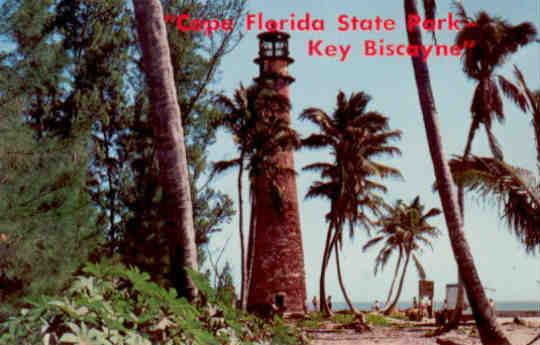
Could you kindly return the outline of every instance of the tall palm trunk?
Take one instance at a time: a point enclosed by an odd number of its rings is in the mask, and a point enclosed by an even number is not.
[[[156,0],[133,0],[139,38],[150,96],[152,123],[159,166],[159,182],[164,191],[165,225],[168,237],[170,254],[171,276],[173,285],[178,291],[180,295],[192,300],[197,295],[197,289],[184,268],[197,271],[198,267],[191,197],[183,130],[180,111],[178,103],[163,12],[160,1]]]
[[[245,294],[246,304],[247,305],[248,294],[250,290],[250,286],[252,281],[253,271],[254,253],[255,231],[254,231],[256,223],[256,216],[254,211],[256,206],[256,199],[253,185],[251,185],[251,189],[250,196],[251,202],[250,223],[248,237],[246,267],[247,269],[246,284],[245,288],[246,290]]]
[[[509,342],[496,320],[495,313],[489,303],[481,282],[468,244],[465,238],[460,215],[458,202],[453,181],[443,148],[427,64],[424,60],[424,55],[411,58],[424,121],[429,148],[432,159],[439,194],[443,208],[451,244],[460,275],[463,280],[480,336],[483,344],[498,345],[509,345]],[[416,26],[413,30],[407,31],[408,43],[412,45],[422,45],[421,30]],[[419,16],[415,0],[404,0],[405,14],[405,22],[410,15]]]
[[[323,255],[319,284],[320,312],[326,315],[331,315],[332,313],[328,305],[327,300],[325,286],[325,277],[329,259],[331,252],[332,233],[333,231],[332,223],[330,223],[328,228]]]
[[[402,257],[402,251],[400,250],[397,263],[396,262],[396,267],[394,273],[392,282],[387,296],[386,300],[384,304],[386,310],[386,307],[390,302],[395,284],[399,271],[401,265]]]
[[[336,263],[337,272],[339,285],[342,292],[344,298],[350,310],[354,315],[358,314],[358,312],[351,301],[349,296],[344,285],[343,278],[341,270],[340,259],[339,257],[340,255],[338,242],[336,241],[334,244]]]
[[[385,308],[384,313],[385,314],[387,315],[392,313],[396,307],[398,303],[402,290],[406,273],[408,266],[411,254],[410,255],[410,251],[406,251],[405,258],[405,260],[397,291],[393,301],[390,305]]]
[[[237,180],[239,211],[239,231],[240,245],[241,267],[241,281],[240,302],[242,310],[246,310],[247,306],[247,298],[246,294],[247,276],[246,264],[245,245],[244,233],[243,224],[243,198],[242,194],[243,192],[242,183],[244,167],[243,165],[244,161],[244,152],[242,151],[240,155],[238,181]]]

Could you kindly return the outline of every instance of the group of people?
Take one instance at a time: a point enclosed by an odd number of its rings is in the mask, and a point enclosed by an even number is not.
[[[420,315],[423,317],[433,318],[433,304],[431,299],[426,296],[425,296],[420,300],[419,304],[416,298],[417,297],[413,297],[413,308],[419,310]],[[448,308],[447,302],[445,299],[442,309],[445,310]]]
[[[412,309],[419,312],[418,313],[421,319],[425,317],[430,318],[434,318],[433,307],[433,302],[431,298],[425,296],[418,302],[416,297],[413,297]],[[448,303],[446,299],[445,299],[438,313],[439,314],[443,315],[446,320],[448,317]],[[371,309],[376,312],[378,312],[384,309],[384,305],[383,305],[376,299]],[[313,310],[319,310],[319,301],[316,295],[312,300]],[[330,310],[332,310],[332,296],[327,296],[327,304]],[[495,306],[494,300],[490,298],[489,301],[493,309]],[[469,307],[465,302],[464,309],[466,309]]]
[[[315,311],[319,310],[319,301],[317,297],[318,296],[314,296],[312,300],[312,304]],[[330,295],[328,296],[327,297],[326,302],[330,310],[332,310],[332,296]]]

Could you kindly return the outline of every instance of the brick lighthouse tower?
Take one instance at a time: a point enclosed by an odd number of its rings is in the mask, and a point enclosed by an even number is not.
[[[257,177],[255,183],[256,202],[254,212],[255,218],[252,248],[251,277],[248,293],[248,309],[254,311],[274,303],[278,307],[284,307],[286,313],[303,313],[305,308],[306,294],[304,264],[295,174],[283,173],[275,178],[282,191],[282,208],[277,210],[268,187],[268,182],[264,176]],[[288,73],[288,67],[294,60],[289,57],[288,43],[289,35],[283,32],[265,32],[258,35],[259,41],[259,55],[254,62],[259,65],[259,76],[253,80],[262,87],[269,87],[289,99],[289,85],[295,80]],[[272,158],[278,166],[288,169],[294,169],[293,151],[282,151]],[[277,115],[290,122],[290,115],[288,111]]]

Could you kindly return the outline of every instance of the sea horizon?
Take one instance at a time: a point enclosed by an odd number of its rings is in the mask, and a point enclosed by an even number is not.
[[[526,300],[504,301],[499,301],[495,300],[495,309],[502,311],[540,311],[540,299],[538,300]],[[371,302],[353,302],[354,306],[360,310],[371,310],[373,305],[375,301]],[[346,302],[342,301],[333,302],[332,310],[341,310],[348,309]],[[397,307],[399,309],[407,309],[412,307],[412,301],[399,301]],[[441,309],[443,301],[434,301],[435,310]],[[313,311],[313,306],[311,302],[309,304],[309,309]],[[383,303],[380,300],[379,303]]]

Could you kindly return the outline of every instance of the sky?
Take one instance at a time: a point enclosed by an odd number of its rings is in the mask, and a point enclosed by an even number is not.
[[[401,143],[402,157],[383,161],[400,168],[405,180],[388,180],[387,200],[391,202],[399,198],[409,201],[418,195],[427,208],[441,207],[438,195],[431,191],[434,178],[410,58],[406,57],[369,57],[361,53],[362,41],[369,39],[383,39],[387,43],[407,43],[402,1],[288,0],[249,0],[249,13],[262,12],[266,19],[288,18],[293,12],[298,19],[306,13],[326,21],[325,32],[293,32],[289,45],[294,62],[288,71],[297,80],[290,87],[291,94],[293,127],[304,136],[314,132],[313,126],[297,118],[305,107],[320,107],[329,113],[334,110],[336,95],[340,89],[346,93],[364,91],[373,97],[368,109],[385,113],[390,119],[390,127],[404,131]],[[465,232],[481,279],[489,296],[498,301],[540,300],[540,259],[527,254],[500,218],[495,204],[484,202],[472,196],[466,199]],[[465,77],[458,57],[430,57],[429,65],[446,157],[463,152],[470,119],[470,104],[475,83]],[[373,275],[375,251],[362,254],[361,247],[369,237],[360,228],[354,240],[347,240],[343,248],[342,263],[346,286],[354,302],[384,300],[392,277],[393,263],[381,274]],[[325,200],[304,200],[307,189],[318,176],[301,172],[297,175],[308,300],[318,293],[318,279],[326,228],[323,216],[329,206]],[[506,123],[494,126],[508,162],[535,171],[535,154],[532,127],[527,116],[505,99]],[[223,60],[217,88],[230,96],[241,83],[249,84],[259,71],[253,61],[258,51],[257,30],[247,32],[239,46]],[[428,278],[435,281],[435,300],[444,300],[445,285],[456,282],[456,267],[443,216],[432,221],[443,233],[434,243],[433,251],[426,249],[421,256]],[[509,2],[501,0],[463,1],[470,16],[484,9],[491,15],[503,17],[513,24],[525,21],[540,23],[537,0],[520,0]],[[531,88],[540,88],[540,44],[531,44],[514,55],[498,73],[512,79],[512,63],[522,69]],[[338,32],[336,18],[342,14],[364,18],[382,17],[395,20],[398,28],[390,32]],[[236,216],[211,242],[211,248],[221,248],[226,245],[222,262],[229,261],[234,267],[233,273],[237,283],[239,278],[239,246],[237,220]],[[343,63],[333,57],[308,56],[308,40],[324,40],[324,44],[352,44],[351,54]],[[236,156],[235,147],[227,134],[221,133],[211,151],[211,160],[229,159]],[[300,151],[295,154],[296,170],[310,163],[330,158],[325,151]],[[227,193],[236,201],[236,171],[219,176],[213,186]],[[407,275],[401,299],[406,301],[417,295],[418,277],[412,264]],[[332,260],[327,277],[327,288],[334,301],[343,301]],[[474,155],[489,155],[484,131],[480,129],[473,147]],[[445,28],[437,33],[439,44],[452,44],[456,33]],[[451,9],[451,1],[439,1],[438,18],[446,18]],[[424,32],[424,44],[429,44],[429,36]],[[245,204],[245,215],[250,211]]]

